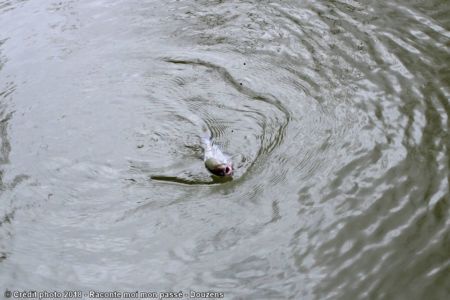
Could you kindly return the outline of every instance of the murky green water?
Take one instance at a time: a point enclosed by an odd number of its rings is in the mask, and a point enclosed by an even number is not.
[[[157,291],[222,291],[226,299],[448,299],[450,292],[450,136],[450,6],[448,1],[137,1],[108,1],[2,0],[0,6],[0,286],[3,290]],[[204,168],[199,145],[202,124],[207,124],[219,146],[232,156],[236,169],[233,181],[214,180]]]

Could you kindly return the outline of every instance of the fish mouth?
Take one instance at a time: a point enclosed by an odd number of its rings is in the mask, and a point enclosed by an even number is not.
[[[233,174],[233,170],[231,166],[226,166],[225,169],[225,175],[227,176],[231,176]]]

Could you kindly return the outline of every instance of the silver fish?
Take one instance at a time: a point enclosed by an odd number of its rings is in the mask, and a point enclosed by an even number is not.
[[[233,174],[233,165],[231,159],[226,155],[222,153],[218,146],[213,144],[211,138],[207,137],[202,137],[202,144],[204,151],[204,159],[205,167],[213,174],[219,176],[231,177]]]

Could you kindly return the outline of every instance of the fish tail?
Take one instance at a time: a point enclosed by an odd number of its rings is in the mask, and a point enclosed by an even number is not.
[[[212,147],[212,143],[210,138],[206,137],[202,137],[201,140],[202,145],[205,151],[210,151]]]
[[[202,128],[202,132],[201,139],[202,143],[206,146],[211,145],[211,135],[206,125],[203,125]]]

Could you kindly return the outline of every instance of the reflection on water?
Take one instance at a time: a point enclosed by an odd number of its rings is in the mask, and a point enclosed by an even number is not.
[[[221,291],[227,299],[445,299],[448,294],[450,209],[449,139],[450,85],[448,74],[450,33],[447,2],[435,0],[425,4],[406,1],[212,1],[62,1],[47,0],[41,1],[0,1],[0,285],[11,290],[34,290]],[[231,181],[212,177],[204,167],[199,142],[203,126],[209,127],[215,142],[231,156],[236,170]]]

